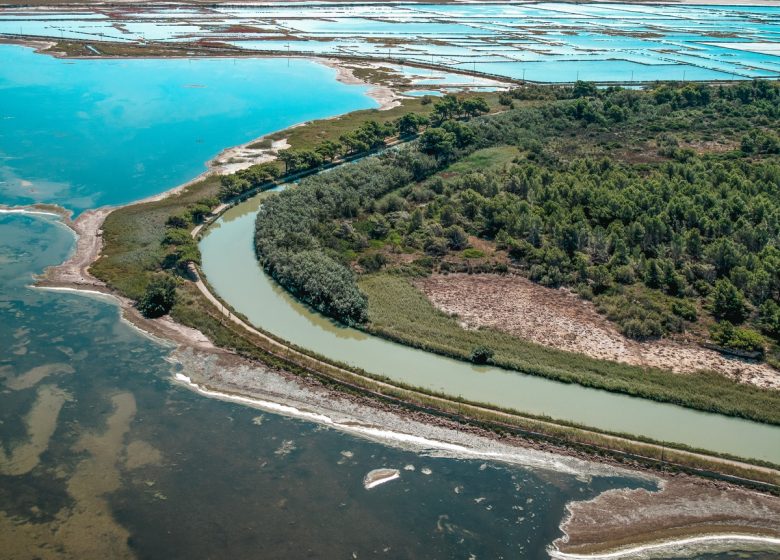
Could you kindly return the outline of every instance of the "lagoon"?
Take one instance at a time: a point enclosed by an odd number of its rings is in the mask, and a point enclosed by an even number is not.
[[[335,80],[335,70],[308,60],[258,59],[193,59],[65,60],[36,54],[29,48],[0,44],[0,162],[0,204],[55,203],[77,212],[100,206],[122,204],[157,194],[191,179],[206,170],[205,163],[224,149],[307,120],[325,118],[355,110],[377,107],[376,101],[366,95],[368,87],[343,84]]]

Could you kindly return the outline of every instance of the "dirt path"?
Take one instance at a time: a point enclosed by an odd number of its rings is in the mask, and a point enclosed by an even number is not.
[[[394,385],[338,367],[312,357],[270,337],[252,326],[235,315],[211,292],[201,278],[199,272],[192,264],[190,270],[196,279],[195,283],[200,292],[212,303],[223,316],[249,333],[259,338],[271,347],[271,352],[295,363],[300,363],[309,368],[312,364],[322,366],[325,371],[329,370],[338,372],[345,379],[351,379],[368,382],[380,389],[392,390],[397,388]],[[695,459],[711,460],[721,464],[751,469],[771,475],[776,475],[777,471],[770,468],[751,465],[734,460],[719,458],[699,453],[675,450],[675,453]],[[597,435],[613,442],[616,448],[621,448],[626,444],[637,443],[633,440],[616,436],[608,436],[584,429],[580,429],[583,433]],[[504,418],[508,424],[512,424],[513,415],[496,411],[492,409],[473,405],[468,405],[472,410]],[[451,404],[454,402],[443,398],[429,396],[422,393],[417,393],[427,399],[444,404]],[[642,443],[650,450],[654,450],[660,455],[669,448],[658,445]],[[558,426],[555,422],[538,421],[539,424],[552,429]]]

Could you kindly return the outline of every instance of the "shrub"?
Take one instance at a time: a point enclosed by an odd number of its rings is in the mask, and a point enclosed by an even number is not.
[[[475,347],[470,356],[470,359],[473,363],[483,365],[481,364],[486,364],[493,360],[494,352],[490,347],[480,345],[480,346]]]
[[[175,303],[176,297],[176,283],[174,279],[167,274],[157,274],[150,280],[142,297],[136,306],[142,314],[148,318],[153,318],[160,317],[168,313]]]
[[[727,279],[721,279],[716,282],[714,289],[711,295],[711,307],[713,315],[718,319],[726,320],[732,323],[737,324],[741,323],[747,317],[747,311],[745,299],[741,291],[737,288]]]
[[[750,329],[736,327],[727,321],[723,321],[710,327],[710,336],[715,343],[726,348],[744,351],[764,353],[765,347],[765,342],[762,336],[757,332]]]
[[[386,263],[387,259],[385,255],[381,253],[373,253],[361,256],[358,260],[358,264],[368,273],[379,271]]]
[[[774,300],[767,300],[761,307],[759,310],[759,323],[763,331],[768,335],[779,341],[780,339],[780,306]]]
[[[462,253],[463,258],[470,259],[474,259],[481,258],[485,256],[484,252],[478,249],[472,248],[466,248]]]
[[[684,300],[679,301],[672,302],[672,312],[676,315],[687,321],[693,322],[697,320],[698,314],[695,306],[690,301]]]

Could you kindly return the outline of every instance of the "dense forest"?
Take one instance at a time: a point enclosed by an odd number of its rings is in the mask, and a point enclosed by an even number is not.
[[[256,248],[263,266],[286,288],[319,310],[348,324],[367,321],[367,301],[356,283],[356,275],[384,269],[397,274],[413,275],[450,270],[517,272],[545,286],[571,288],[590,300],[630,338],[647,339],[691,330],[725,348],[761,355],[780,338],[780,85],[759,81],[728,86],[662,84],[650,90],[598,89],[584,82],[571,87],[524,87],[502,95],[503,113],[479,117],[480,108],[466,108],[452,95],[436,101],[435,120],[409,125],[408,134],[425,127],[415,142],[305,180],[266,203],[257,219]],[[489,260],[473,242],[477,238],[495,250]]]

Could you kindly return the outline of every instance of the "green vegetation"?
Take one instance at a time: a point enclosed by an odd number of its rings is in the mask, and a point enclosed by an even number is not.
[[[422,178],[438,167],[443,156],[430,156],[415,150],[400,149],[388,152],[377,158],[369,158],[359,164],[340,168],[328,173],[305,179],[301,185],[315,184],[314,188],[307,187],[287,190],[265,204],[257,224],[256,249],[264,268],[284,287],[314,308],[347,324],[365,323],[367,302],[357,287],[350,270],[319,249],[318,238],[322,237],[321,224],[329,220],[353,217],[370,201],[388,191],[402,186],[417,178]],[[287,172],[296,172],[321,165],[323,159],[314,157],[325,144],[333,154],[351,155],[380,148],[391,135],[398,132],[404,120],[400,118],[392,123],[381,124],[372,120],[366,121],[350,132],[342,134],[338,145],[325,139],[313,150],[283,152]],[[452,95],[434,103],[434,114],[459,114],[464,112],[463,106],[469,101],[476,106],[470,113],[490,110],[482,98],[473,98],[462,101]],[[452,137],[452,149],[464,144],[467,130],[463,124],[449,121],[440,128],[427,129],[421,136],[420,144],[425,145],[427,135],[435,130]],[[351,243],[355,238],[354,232],[348,228],[334,233],[332,243]],[[373,222],[373,236],[386,227],[382,220]],[[378,263],[365,259],[362,264],[370,268]]]
[[[588,84],[556,88],[522,88],[508,95],[523,105],[501,114],[462,121],[463,112],[449,98],[435,102],[430,125],[415,143],[306,180],[268,203],[257,219],[256,247],[264,267],[293,293],[314,287],[321,303],[309,303],[342,321],[468,360],[480,337],[475,335],[454,352],[433,331],[414,324],[377,323],[375,293],[357,275],[383,270],[405,276],[451,271],[518,272],[547,287],[568,286],[590,300],[629,337],[643,339],[687,333],[704,341],[710,324],[728,322],[737,328],[715,342],[737,350],[765,344],[757,331],[774,338],[767,352],[771,364],[777,354],[777,303],[780,299],[780,160],[772,144],[780,116],[780,87],[775,83],[758,82],[726,87],[660,85],[649,93],[615,88],[600,91]],[[592,369],[545,354],[536,365],[504,356],[497,348],[494,361],[523,371],[702,408],[777,420],[771,396],[755,409],[753,391],[725,380],[707,380],[709,393],[700,379],[683,389],[670,374],[647,375],[634,367],[593,364]],[[322,256],[304,275],[288,275],[289,261],[299,253]],[[337,266],[343,268],[342,282],[328,295]],[[368,314],[365,308],[358,285],[368,296]]]
[[[168,313],[176,302],[176,282],[174,278],[166,274],[157,274],[151,278],[148,284],[143,295],[137,305],[140,312],[147,318],[155,318],[160,317]]]
[[[108,215],[103,225],[103,247],[100,258],[90,268],[91,273],[125,296],[137,301],[141,299],[151,278],[158,272],[165,271],[172,274],[185,275],[187,262],[201,262],[197,245],[188,232],[206,216],[210,208],[216,205],[221,183],[217,177],[209,177],[185,188],[182,192],[158,201],[130,205],[115,210]]]
[[[467,361],[474,361],[474,349],[485,348],[493,352],[488,362],[499,366],[549,378],[704,410],[708,410],[780,425],[780,411],[777,392],[734,382],[720,374],[702,372],[694,375],[680,375],[658,370],[599,360],[530,343],[503,332],[491,329],[468,330],[461,328],[456,319],[436,310],[423,294],[413,286],[408,278],[396,274],[381,273],[360,276],[359,287],[368,297],[369,320],[364,328],[373,334],[428,351]]]
[[[643,444],[629,436],[621,440],[593,431],[546,421],[542,419],[479,408],[450,397],[446,399],[409,387],[390,387],[373,380],[324,364],[294,350],[288,350],[283,360],[268,343],[224,319],[190,282],[177,282],[175,303],[170,313],[176,321],[199,330],[218,346],[230,349],[243,356],[305,376],[315,375],[327,384],[338,385],[341,390],[385,395],[385,399],[399,399],[398,404],[424,407],[450,415],[463,416],[488,429],[501,431],[511,426],[528,431],[533,437],[589,452],[607,453],[613,449],[619,461],[623,451],[645,457],[662,457],[677,464],[707,469],[763,481],[767,474],[735,465],[673,451],[668,444],[664,448]],[[166,258],[177,247],[191,243],[181,234],[203,217],[202,206],[216,203],[222,186],[219,178],[211,177],[187,187],[182,192],[162,200],[123,207],[111,212],[103,226],[104,246],[100,260],[91,267],[91,272],[105,281],[120,294],[138,300],[142,298],[150,279],[161,272],[173,275],[186,274],[179,266],[166,269]],[[757,409],[756,418],[774,421],[764,412],[771,407],[760,402],[768,398],[766,392],[730,384],[721,377],[702,375],[702,386],[723,386],[723,402],[733,401],[735,409],[741,409],[740,398],[752,402]],[[334,120],[293,129],[289,135],[293,147],[304,147],[298,141],[304,138],[319,138],[319,126],[328,127]],[[762,312],[767,327],[780,325],[777,308],[766,307]],[[384,253],[361,254],[378,269],[386,265]],[[451,333],[460,336],[464,333],[451,318],[448,329],[440,330],[443,340]],[[403,292],[430,306],[428,302],[407,283]],[[488,349],[499,348],[494,334],[483,342]],[[480,344],[469,341],[464,348],[472,351]],[[372,300],[372,311],[376,302],[372,293],[360,283]],[[413,306],[396,306],[396,310],[413,311]],[[359,123],[359,117],[349,115],[344,120]],[[500,161],[512,161],[507,149]],[[738,389],[756,392],[755,399]],[[393,282],[406,282],[404,278],[394,277]],[[529,349],[539,350],[538,346],[528,345]],[[442,329],[443,322],[434,327]],[[392,303],[392,294],[386,302]],[[550,359],[543,355],[540,360]]]

